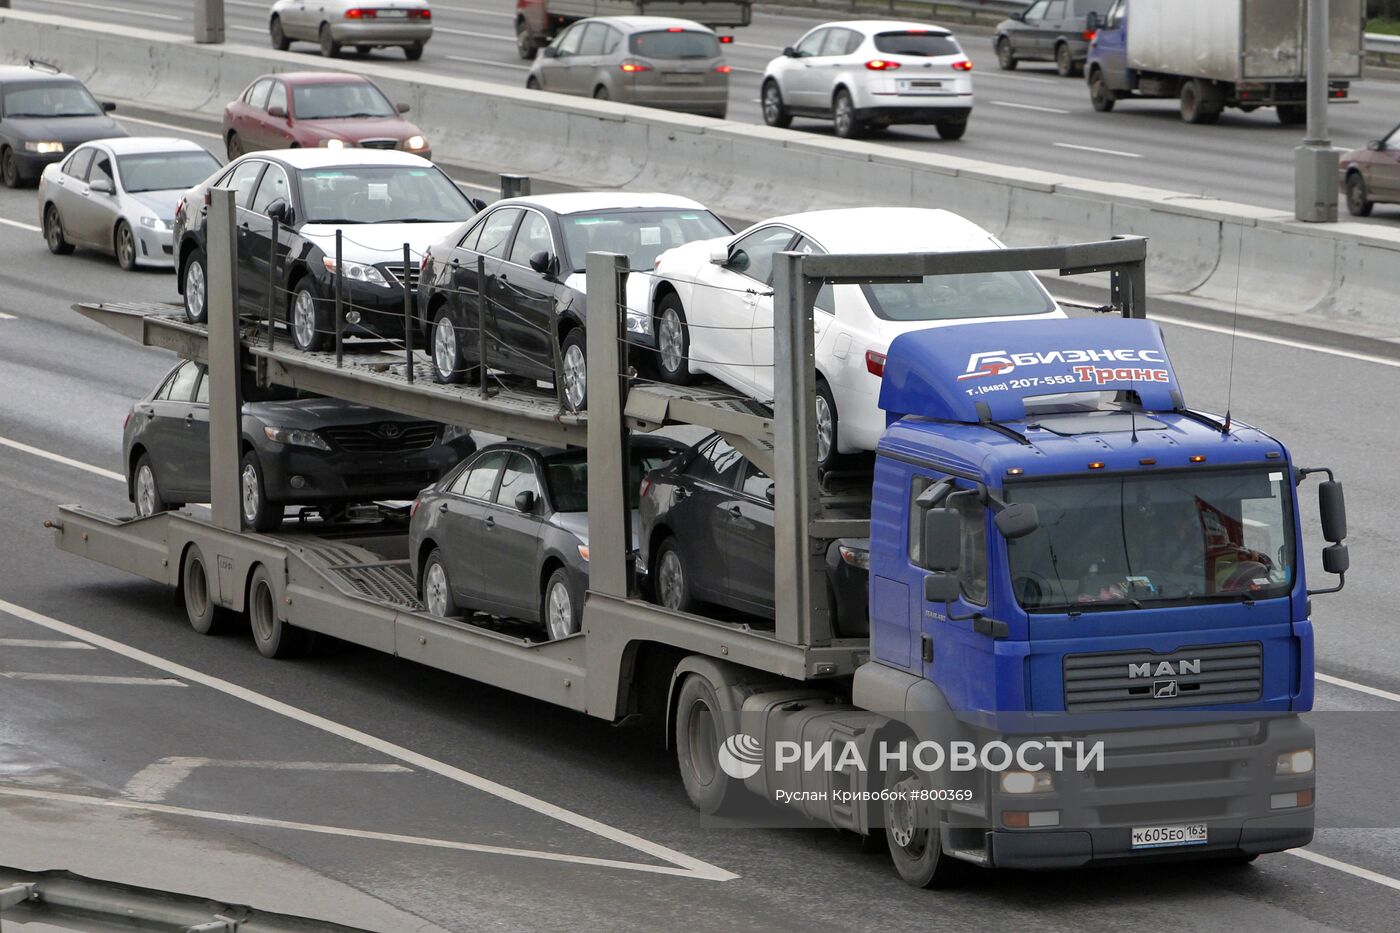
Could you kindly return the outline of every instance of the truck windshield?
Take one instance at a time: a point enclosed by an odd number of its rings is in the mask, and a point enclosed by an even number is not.
[[[1273,468],[1126,476],[1113,475],[1017,483],[1005,489],[1009,501],[1035,504],[1041,527],[1030,535],[1008,542],[1009,570],[1019,604],[1032,612],[1137,608],[1163,604],[1258,599],[1287,595],[1291,587],[1294,563],[1292,488],[1283,465]]]

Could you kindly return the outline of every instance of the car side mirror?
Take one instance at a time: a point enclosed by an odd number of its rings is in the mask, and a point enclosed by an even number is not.
[[[1320,483],[1318,491],[1319,499],[1319,510],[1324,539],[1335,545],[1344,540],[1347,534],[1347,523],[1343,488],[1341,482],[1329,480]]]
[[[115,111],[117,108],[117,103],[110,101],[105,101],[100,104],[103,111],[109,113]]]
[[[406,103],[396,103],[396,109],[399,114],[404,114],[410,112],[411,108],[410,104]]]
[[[783,57],[792,58],[798,58],[798,53],[794,47],[785,47],[781,53]]]
[[[710,246],[709,261],[713,264],[722,266],[728,264],[730,256],[727,244],[718,244]]]
[[[104,194],[113,194],[115,189],[112,181],[106,178],[93,179],[89,186],[91,191]]]
[[[1014,12],[1009,15],[1009,18],[1014,21],[1021,22],[1025,22],[1025,14],[1024,10],[1019,12]]]
[[[552,268],[553,256],[547,251],[541,250],[532,254],[529,258],[529,265],[536,272],[542,274],[548,274]]]
[[[960,576],[955,572],[928,573],[924,578],[924,598],[926,602],[948,603],[958,598],[961,592]]]
[[[930,508],[923,512],[921,533],[922,551],[920,557],[919,566],[926,570],[942,573],[956,572],[960,568],[961,548],[961,518],[958,512],[949,508]]]
[[[272,106],[267,110],[269,116],[280,119],[287,118],[288,113],[285,107],[281,106]]]
[[[746,251],[739,249],[729,254],[727,261],[724,265],[733,271],[741,273],[746,271],[750,267],[751,263],[750,258]]]
[[[776,484],[770,483],[768,487],[765,490],[765,497],[770,504],[775,504],[776,500],[776,496],[775,492]]]
[[[277,221],[284,226],[290,225],[292,220],[292,211],[288,202],[284,199],[278,198],[271,202],[265,210],[267,216]]]
[[[1007,540],[1011,540],[1027,536],[1040,528],[1036,506],[1030,503],[1009,503],[995,515],[994,521],[998,529]]]
[[[475,210],[479,213],[485,210],[488,206],[486,201],[480,198],[475,198],[469,197],[468,199]]]
[[[536,494],[532,491],[526,490],[517,494],[514,500],[514,503],[517,510],[523,513],[528,513],[533,511],[536,503]]]
[[[1385,147],[1385,143],[1381,140],[1372,140],[1367,143],[1366,148],[1370,151],[1384,151]]]
[[[1096,31],[1100,28],[1101,22],[1098,11],[1091,11],[1087,14],[1085,26],[1086,31],[1092,32]]]
[[[561,56],[558,48],[552,45],[542,48],[541,53],[544,58],[555,59]]]

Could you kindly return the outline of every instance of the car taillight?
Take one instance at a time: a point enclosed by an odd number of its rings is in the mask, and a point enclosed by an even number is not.
[[[718,36],[718,41],[723,44],[732,44],[734,41],[734,37],[730,35]]]
[[[1083,41],[1092,42],[1096,39],[1097,34],[1097,30],[1085,30],[1082,34]]]
[[[350,8],[344,14],[344,18],[349,19],[353,19],[376,18],[377,13],[374,9]]]
[[[951,66],[954,70],[966,72],[973,70],[973,62],[969,59],[961,59],[953,62]]]
[[[652,487],[652,483],[649,478],[644,477],[640,485],[639,492],[640,497],[646,497]]]
[[[420,10],[411,10],[409,13],[409,18],[414,18],[426,20],[430,20],[432,15],[430,9],[422,9]]]
[[[410,518],[414,517],[420,506],[421,501],[419,498],[415,498],[412,503],[410,511]]]
[[[883,377],[887,354],[872,350],[867,350],[865,354],[865,359],[867,370],[869,373],[878,377]]]
[[[623,62],[620,66],[621,70],[625,73],[636,73],[654,70],[649,65],[633,60]]]
[[[715,72],[722,74],[730,74],[732,70],[731,65],[723,64],[715,67]]]
[[[866,61],[865,67],[870,70],[878,71],[895,70],[901,67],[899,63],[891,61],[879,59]]]

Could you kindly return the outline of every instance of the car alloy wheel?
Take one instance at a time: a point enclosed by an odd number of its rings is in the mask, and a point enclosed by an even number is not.
[[[545,619],[550,640],[559,640],[575,633],[574,618],[571,595],[564,574],[556,571],[549,583],[545,600]]]
[[[20,187],[20,179],[17,159],[11,149],[5,148],[0,154],[0,178],[7,187],[16,188]]]
[[[247,525],[253,526],[258,519],[261,506],[260,480],[255,467],[251,462],[245,462],[240,475],[241,494],[240,498],[244,520]]]
[[[43,231],[47,246],[52,253],[60,255],[72,254],[74,247],[66,241],[62,226],[61,218],[56,205],[50,204],[46,210],[44,216],[44,227]]]
[[[856,138],[861,135],[862,127],[857,118],[853,101],[849,93],[844,88],[836,92],[833,117],[834,127],[838,136],[845,138]]]
[[[1365,217],[1370,215],[1374,204],[1370,199],[1364,178],[1357,172],[1353,172],[1346,178],[1346,200],[1349,213],[1355,216]]]
[[[525,61],[532,61],[536,56],[536,48],[528,30],[526,23],[522,19],[516,23],[515,32],[518,56]]]
[[[304,349],[311,346],[316,338],[316,311],[314,303],[314,298],[308,290],[302,290],[297,292],[294,300],[292,325],[294,338],[298,347]]]
[[[833,415],[830,405],[825,396],[818,393],[815,401],[816,413],[817,445],[818,463],[826,463],[832,450],[834,428]]]
[[[455,329],[450,318],[445,313],[438,318],[434,328],[433,351],[434,364],[440,381],[450,382],[456,374],[458,367],[457,355],[458,343]]]
[[[123,222],[118,225],[115,236],[116,257],[121,268],[128,271],[134,270],[136,266],[136,247],[132,230],[128,224]]]
[[[789,126],[791,122],[791,116],[785,108],[781,91],[776,81],[771,80],[763,86],[762,101],[762,107],[765,121],[768,125],[781,128]]]
[[[662,607],[676,611],[681,610],[684,601],[685,589],[684,569],[677,550],[671,547],[665,551],[658,562],[658,572],[657,591]]]
[[[206,311],[206,283],[204,265],[196,258],[192,258],[186,270],[185,277],[185,295],[187,315],[192,321],[201,322],[205,319]]]
[[[434,561],[429,563],[424,579],[424,598],[426,607],[430,614],[442,618],[447,617],[449,610],[448,583],[445,571],[440,562]]]
[[[996,42],[996,51],[999,67],[1003,70],[1014,70],[1017,65],[1017,61],[1009,39],[1003,37]]]
[[[139,466],[135,479],[135,504],[138,517],[146,517],[156,514],[158,510],[156,506],[157,498],[156,483],[153,471],[148,462],[144,462]]]
[[[333,39],[330,28],[328,24],[322,24],[319,34],[319,40],[321,55],[328,58],[339,57],[341,50],[340,44]]]
[[[273,17],[270,24],[270,35],[272,46],[279,51],[287,51],[290,47],[290,43],[286,37],[282,24],[279,17]]]
[[[684,365],[684,335],[683,326],[675,309],[668,307],[662,310],[658,324],[658,344],[662,366],[667,375],[679,373]]]
[[[1074,75],[1076,68],[1071,51],[1066,43],[1061,43],[1056,50],[1056,61],[1057,73],[1063,77],[1070,77]]]
[[[566,340],[562,355],[562,362],[564,386],[564,399],[570,410],[577,412],[583,410],[586,403],[587,383],[587,366],[584,348],[576,341]]]

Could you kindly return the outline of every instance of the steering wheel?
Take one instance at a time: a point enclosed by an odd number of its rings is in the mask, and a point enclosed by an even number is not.
[[[1254,580],[1262,576],[1267,577],[1269,570],[1262,562],[1255,560],[1241,560],[1235,565],[1226,578],[1219,586],[1219,592],[1235,592],[1249,589]]]

